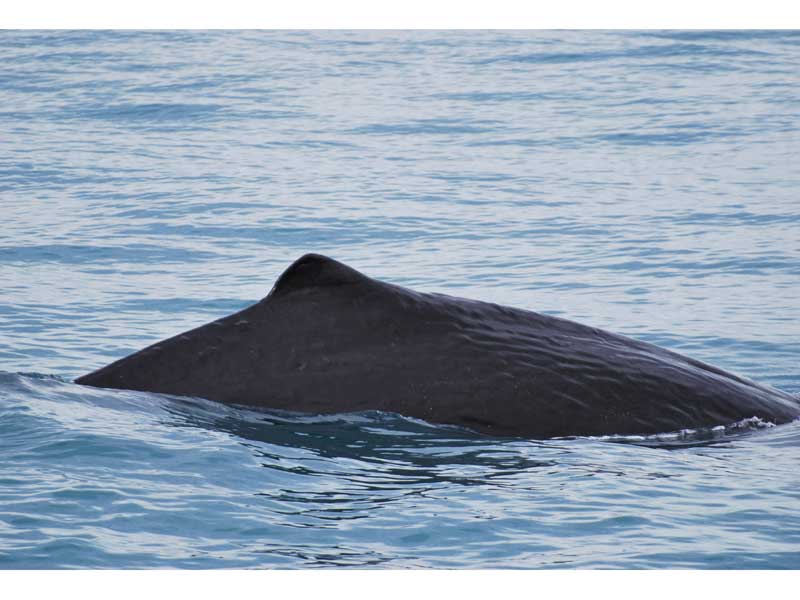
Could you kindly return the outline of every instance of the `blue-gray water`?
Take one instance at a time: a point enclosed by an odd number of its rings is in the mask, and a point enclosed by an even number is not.
[[[283,416],[152,394],[90,389],[69,383],[72,378],[160,339],[232,312],[264,296],[283,268],[306,251],[323,252],[376,277],[416,288],[481,299],[555,314],[650,341],[791,392],[800,393],[800,32],[20,32],[2,31],[0,43],[0,568],[120,567],[609,567],[800,568],[800,422],[774,427],[762,423],[648,439],[499,440],[385,414]]]

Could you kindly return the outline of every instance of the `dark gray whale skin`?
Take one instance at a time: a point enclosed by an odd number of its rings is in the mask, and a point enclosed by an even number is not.
[[[621,434],[649,434],[730,424],[752,416],[778,424],[800,417],[800,400],[788,394],[750,381],[660,347],[559,318],[493,304],[437,294],[421,293],[370,278],[344,264],[318,254],[307,254],[292,264],[280,277],[267,297],[242,311],[155,344],[76,380],[77,384],[200,397],[231,404],[314,413],[337,413],[372,410],[388,411],[433,422],[463,426],[486,434],[535,438]]]

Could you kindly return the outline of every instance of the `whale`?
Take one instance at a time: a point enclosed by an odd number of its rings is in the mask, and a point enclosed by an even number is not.
[[[778,425],[800,417],[800,397],[755,382],[694,359],[651,344],[551,315],[437,293],[423,293],[370,277],[345,264],[319,254],[305,254],[283,271],[266,297],[243,310],[159,342],[74,380],[81,385],[197,397],[233,405],[314,414],[384,411],[432,423],[457,426],[483,434],[538,439],[581,436],[644,435],[729,425],[752,417]]]

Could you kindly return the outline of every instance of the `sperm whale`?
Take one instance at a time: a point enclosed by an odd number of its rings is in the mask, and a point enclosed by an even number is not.
[[[241,311],[157,343],[75,380],[78,384],[200,397],[225,403],[320,414],[381,410],[438,423],[462,426],[490,435],[538,438],[619,434],[648,434],[729,424],[752,416],[779,424],[800,417],[800,400],[790,394],[748,380],[699,361],[644,342],[560,318],[494,304],[433,293],[422,293],[369,277],[340,262],[318,254],[306,254],[287,268],[264,299]]]

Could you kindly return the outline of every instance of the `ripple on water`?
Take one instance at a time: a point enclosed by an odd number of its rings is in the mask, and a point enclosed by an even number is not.
[[[2,566],[185,567],[250,566],[569,567],[792,567],[800,524],[788,502],[797,499],[793,454],[785,449],[796,447],[800,423],[768,429],[754,422],[748,434],[743,423],[729,431],[608,440],[574,439],[539,441],[489,438],[451,427],[439,427],[389,414],[366,413],[320,417],[263,412],[153,394],[92,389],[53,379],[4,374],[0,386],[3,457],[0,527]]]

